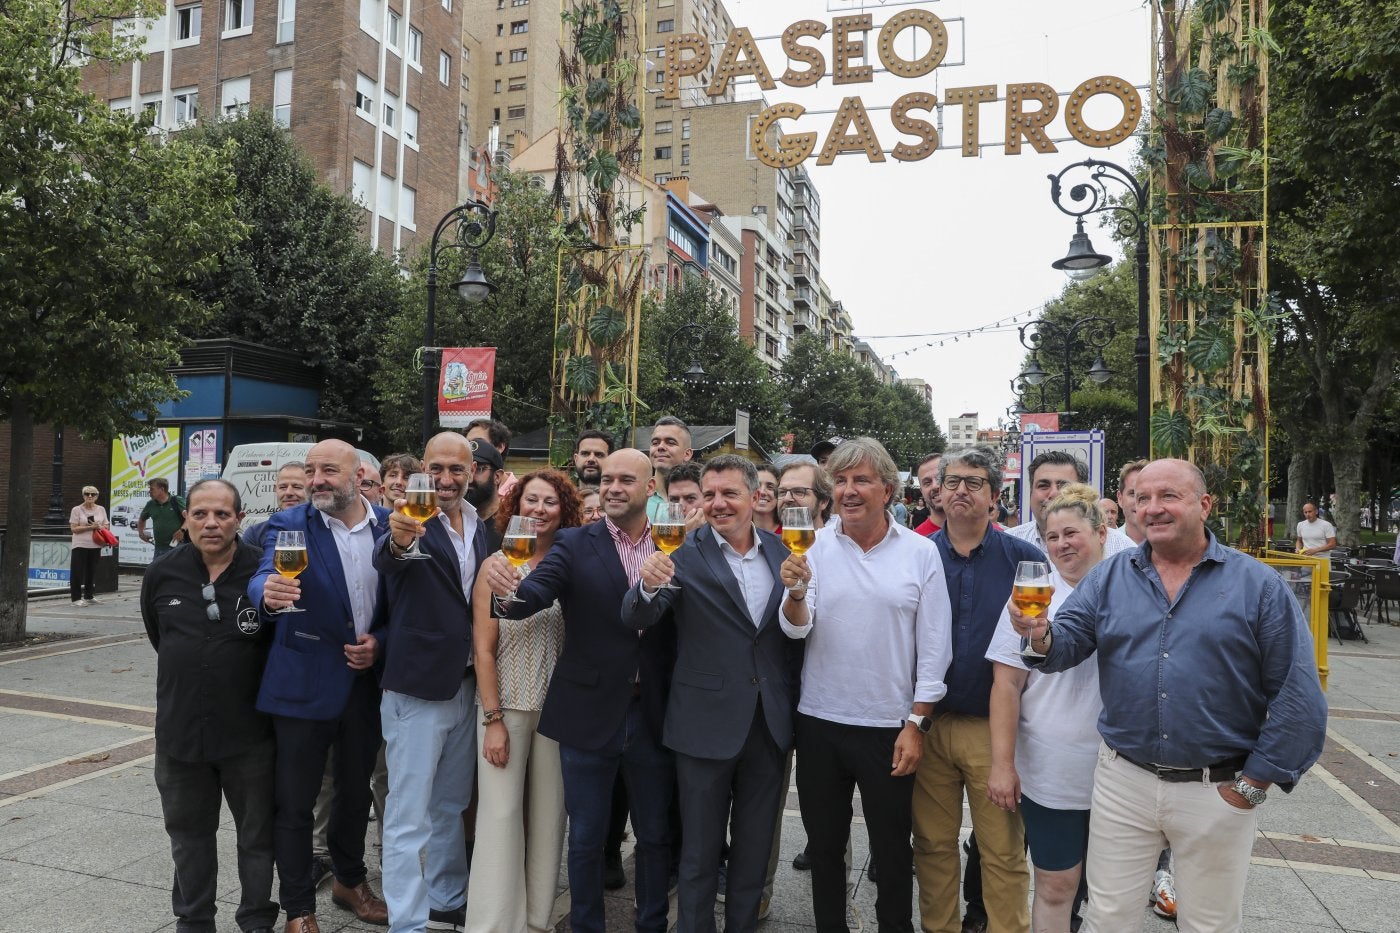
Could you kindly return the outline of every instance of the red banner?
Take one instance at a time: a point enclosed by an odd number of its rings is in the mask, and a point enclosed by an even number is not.
[[[1059,413],[1025,413],[1020,416],[1021,427],[1022,433],[1047,432],[1057,432],[1059,428]]]
[[[442,353],[438,404],[439,410],[439,421],[443,427],[465,428],[473,419],[490,418],[496,348],[443,348]]]

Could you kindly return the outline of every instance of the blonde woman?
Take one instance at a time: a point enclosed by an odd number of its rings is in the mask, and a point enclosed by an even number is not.
[[[96,564],[103,545],[95,540],[93,532],[99,528],[104,529],[109,527],[108,517],[104,507],[98,503],[99,490],[93,486],[85,486],[82,491],[83,501],[71,510],[69,522],[71,537],[70,572],[70,597],[74,607],[86,607],[96,603],[94,591]]]

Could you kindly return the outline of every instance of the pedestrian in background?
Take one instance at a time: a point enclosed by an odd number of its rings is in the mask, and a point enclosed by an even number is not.
[[[83,503],[72,508],[69,521],[71,536],[70,575],[70,598],[75,606],[89,606],[95,603],[94,585],[97,560],[103,545],[95,540],[93,533],[96,529],[110,527],[105,508],[97,502],[99,491],[94,486],[85,486],[82,491]]]

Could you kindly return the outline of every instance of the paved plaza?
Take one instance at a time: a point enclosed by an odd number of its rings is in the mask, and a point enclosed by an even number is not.
[[[155,659],[140,622],[137,601],[138,577],[123,576],[121,592],[88,609],[73,608],[65,597],[31,601],[29,633],[63,636],[31,647],[0,651],[0,906],[0,933],[143,933],[174,928],[169,896],[172,868],[152,771]],[[1400,924],[1400,628],[1367,623],[1370,644],[1331,642],[1329,741],[1321,759],[1293,794],[1273,793],[1261,812],[1245,911],[1247,933],[1397,933]],[[809,875],[792,870],[791,859],[804,844],[795,788],[786,802],[781,866],[770,918],[761,928],[772,933],[812,930]],[[235,933],[234,836],[227,813],[220,834],[222,875],[219,930]],[[322,891],[318,916],[325,931],[376,930],[331,905],[328,887]],[[866,930],[873,932],[874,886],[857,874],[853,902]],[[631,929],[631,887],[609,897],[610,929]],[[854,849],[857,865],[865,867],[868,848],[858,827]],[[1172,926],[1146,913],[1145,929],[1157,933]],[[371,846],[371,881],[378,889],[378,852]],[[555,915],[567,915],[567,894],[561,892]]]

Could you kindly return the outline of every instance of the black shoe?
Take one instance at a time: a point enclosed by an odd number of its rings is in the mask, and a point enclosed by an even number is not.
[[[441,911],[430,908],[426,930],[455,931],[461,931],[465,929],[465,907],[452,911]]]
[[[618,890],[625,886],[627,882],[623,867],[620,853],[606,852],[604,857],[605,861],[603,880],[605,890]]]
[[[811,868],[811,861],[806,849],[793,858],[792,866],[795,870],[802,871],[809,871]]]
[[[312,858],[311,874],[314,887],[318,888],[324,884],[333,877],[333,867],[329,858],[317,855]]]

